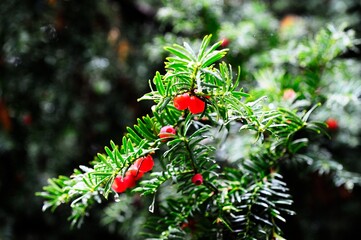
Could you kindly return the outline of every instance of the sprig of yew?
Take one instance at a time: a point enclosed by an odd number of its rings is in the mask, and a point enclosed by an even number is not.
[[[219,50],[222,41],[210,46],[211,36],[206,36],[201,43],[199,51],[195,51],[186,42],[184,46],[176,45],[164,48],[173,55],[167,58],[165,74],[156,73],[150,85],[151,91],[139,99],[155,101],[151,114],[137,120],[137,124],[127,128],[127,132],[119,145],[111,141],[110,147],[105,147],[105,153],[99,153],[90,167],[80,166],[70,178],[62,176],[58,178],[49,179],[49,185],[44,187],[44,191],[37,194],[45,199],[44,210],[48,208],[55,209],[62,204],[69,203],[73,210],[71,218],[73,224],[79,223],[88,211],[88,207],[109,197],[109,194],[117,194],[112,191],[112,183],[117,176],[123,176],[138,158],[151,154],[157,159],[157,165],[152,173],[145,177],[133,191],[145,195],[153,195],[154,199],[165,183],[170,183],[177,189],[178,195],[170,196],[163,202],[152,202],[152,210],[157,203],[165,212],[156,222],[159,236],[168,236],[170,228],[181,236],[186,232],[179,226],[190,217],[195,216],[213,219],[217,224],[212,227],[215,231],[226,231],[245,236],[257,236],[261,233],[266,235],[279,234],[280,230],[275,223],[276,219],[283,221],[282,213],[293,213],[278,206],[283,205],[290,205],[291,201],[286,187],[277,171],[279,161],[287,155],[297,154],[298,150],[307,145],[308,139],[297,139],[295,136],[298,131],[310,130],[318,133],[322,131],[322,124],[307,122],[312,109],[308,112],[300,113],[284,109],[268,109],[266,103],[268,99],[262,98],[252,101],[240,86],[240,79],[235,77],[232,67],[223,62],[216,64],[227,52],[227,48]],[[232,126],[238,126],[239,131],[248,131],[255,134],[255,142],[261,142],[264,151],[254,153],[249,159],[241,160],[238,166],[226,166],[217,160],[216,135],[210,134],[214,129],[230,131]],[[173,103],[174,97],[185,93],[197,98],[206,103],[203,112],[195,114],[188,110],[178,110]],[[173,137],[165,141],[158,136],[163,126],[172,126],[176,131]],[[191,182],[191,177],[199,172],[204,178],[203,184],[198,186]],[[203,212],[204,207],[209,210]]]

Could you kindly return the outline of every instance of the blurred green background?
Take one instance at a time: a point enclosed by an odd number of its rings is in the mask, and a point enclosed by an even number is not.
[[[53,213],[42,211],[42,199],[35,197],[34,193],[41,190],[48,178],[63,175],[70,175],[75,167],[86,164],[112,140],[119,143],[126,126],[134,125],[136,118],[148,113],[149,103],[136,101],[148,90],[148,80],[152,78],[156,70],[162,71],[165,55],[163,45],[189,41],[195,44],[206,34],[213,34],[214,41],[225,39],[229,42],[230,53],[225,60],[235,66],[241,66],[245,86],[250,90],[254,85],[252,71],[281,59],[263,60],[264,54],[313,34],[326,25],[347,23],[347,29],[354,29],[357,38],[361,39],[361,3],[357,0],[254,1],[228,0],[177,0],[173,1],[137,0],[63,0],[2,0],[0,6],[0,239],[92,239],[107,238],[128,239],[115,225],[101,224],[106,203],[96,206],[80,229],[71,229],[67,219],[70,209],[62,206]],[[287,239],[350,239],[358,233],[358,226],[361,221],[361,193],[359,185],[351,192],[339,187],[335,187],[327,177],[290,171],[286,177],[294,197],[297,215],[289,218],[284,228]],[[339,112],[336,116],[347,116],[348,121],[339,119],[341,127],[346,131],[334,137],[335,141],[328,148],[335,158],[341,159],[352,170],[361,172],[360,119],[360,94],[351,111]],[[355,86],[360,87],[360,44],[353,49],[345,51],[340,58],[350,60],[350,73],[356,82]],[[331,106],[317,116],[326,116],[334,111]],[[333,72],[333,78],[337,77],[338,72]]]

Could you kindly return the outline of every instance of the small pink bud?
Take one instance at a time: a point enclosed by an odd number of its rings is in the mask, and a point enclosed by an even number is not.
[[[283,99],[286,100],[291,100],[295,99],[296,95],[296,92],[292,89],[285,89],[283,93]]]
[[[170,138],[174,138],[174,137],[176,133],[176,131],[174,127],[169,125],[167,126],[162,127],[159,134],[158,133],[159,138],[164,139],[161,141],[166,141],[166,139]]]

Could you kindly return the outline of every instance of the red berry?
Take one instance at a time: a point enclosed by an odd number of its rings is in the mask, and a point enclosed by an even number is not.
[[[133,176],[129,175],[124,177],[124,181],[127,185],[128,188],[131,188],[135,186],[136,185],[135,178]]]
[[[169,126],[166,126],[162,127],[158,136],[163,139],[164,137],[166,141],[167,138],[172,138],[176,134],[176,130],[171,126],[167,125]]]
[[[192,230],[195,230],[196,226],[196,222],[192,219],[188,219],[187,221],[182,223],[180,227],[181,227],[182,230],[186,230],[184,229],[188,228]]]
[[[228,46],[230,42],[229,39],[225,38],[222,40],[221,47],[223,47],[224,48]]]
[[[176,96],[173,100],[174,105],[176,109],[180,110],[184,110],[188,107],[189,103],[190,97],[188,93],[184,93],[184,94]]]
[[[127,189],[135,186],[135,180],[133,176],[127,175],[129,176],[125,176],[124,178],[120,176],[117,176],[114,180],[113,185],[112,183],[112,188],[115,192],[120,193],[125,192]]]
[[[331,130],[335,130],[338,129],[338,122],[337,120],[333,118],[330,118],[326,120],[327,127]]]
[[[23,123],[28,126],[32,124],[32,118],[31,114],[25,114],[22,119]]]
[[[129,170],[126,172],[126,176],[128,176],[128,175],[133,177],[135,181],[136,180],[139,180],[144,174],[144,172],[139,171],[139,169],[133,165],[134,166],[131,166]]]
[[[188,108],[191,113],[194,114],[202,113],[204,111],[205,107],[205,102],[199,98],[195,96],[191,96],[189,100],[189,104]]]
[[[151,171],[154,165],[154,161],[151,155],[147,155],[149,156],[139,158],[139,159],[135,161],[134,165],[139,171],[140,172],[146,172]]]
[[[195,174],[192,178],[192,182],[196,185],[201,185],[203,182],[203,176],[199,173]]]

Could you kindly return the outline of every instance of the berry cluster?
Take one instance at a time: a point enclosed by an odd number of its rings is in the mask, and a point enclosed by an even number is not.
[[[133,164],[128,170],[125,174],[125,176],[117,176],[114,180],[113,185],[112,183],[112,188],[115,192],[120,193],[124,192],[129,188],[131,188],[135,186],[137,180],[139,180],[144,174],[144,173],[148,172],[153,169],[154,163],[153,156],[149,155],[148,156],[142,157],[136,160]]]
[[[193,114],[198,114],[203,112],[205,108],[205,102],[198,97],[193,95],[189,95],[188,93],[184,93],[184,94],[179,95],[174,98],[173,101],[175,108],[179,110],[184,110],[188,108],[189,111]]]
[[[204,112],[205,108],[205,101],[204,101],[198,97],[193,95],[189,95],[188,93],[183,93],[183,94],[176,96],[173,100],[174,105],[176,109],[180,110],[184,110],[188,108],[189,111],[193,114],[198,114]],[[175,129],[170,126],[166,126],[161,129],[161,134],[158,135],[161,137],[169,137],[169,133],[170,134],[175,134]],[[199,185],[203,184],[203,177],[199,172],[192,177],[192,181],[195,185]],[[174,133],[173,132],[174,129]]]
[[[128,189],[133,187],[136,185],[136,181],[140,179],[145,173],[151,171],[154,165],[154,161],[152,155],[147,155],[136,160],[130,167],[127,171],[124,176],[117,176],[114,180],[112,187],[113,190],[118,193],[123,193]],[[175,136],[176,132],[175,128],[169,125],[162,127],[158,136],[164,141]],[[196,185],[201,185],[203,182],[203,176],[199,173],[192,176],[192,182]]]

